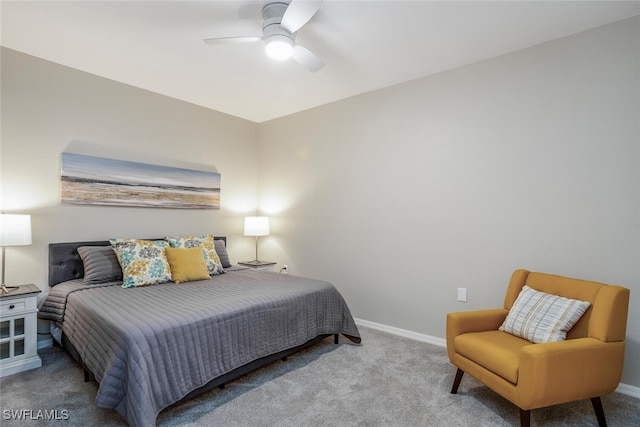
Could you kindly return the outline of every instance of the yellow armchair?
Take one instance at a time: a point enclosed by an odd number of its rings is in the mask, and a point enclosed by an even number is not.
[[[541,273],[530,272],[522,269],[513,272],[505,297],[504,308],[487,310],[451,313],[447,314],[447,349],[450,362],[458,368],[451,392],[456,395],[463,374],[467,373],[520,408],[521,427],[530,426],[530,410],[538,408],[590,398],[600,427],[607,426],[600,397],[614,391],[619,384],[623,367],[627,316],[630,291],[624,287]],[[571,299],[590,302],[590,306],[573,327],[568,331],[566,340],[536,344],[506,332],[499,330],[525,285],[534,290]]]

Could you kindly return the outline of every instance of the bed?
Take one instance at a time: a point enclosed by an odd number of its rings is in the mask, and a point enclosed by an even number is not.
[[[39,317],[51,321],[53,338],[68,351],[99,384],[96,400],[97,407],[116,409],[132,426],[154,426],[159,412],[170,405],[225,383],[261,366],[282,358],[333,335],[337,345],[339,333],[354,343],[360,343],[360,335],[346,302],[334,286],[324,281],[232,266],[207,280],[198,280],[180,284],[168,283],[124,289],[120,280],[91,284],[84,283],[84,264],[78,253],[80,247],[109,247],[109,241],[84,242],[55,243],[49,244],[49,279],[50,291],[39,312]],[[216,237],[216,249],[226,241],[225,237]]]

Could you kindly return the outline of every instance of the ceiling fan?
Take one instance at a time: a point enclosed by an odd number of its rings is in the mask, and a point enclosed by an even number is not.
[[[314,15],[320,7],[322,0],[292,0],[289,4],[279,1],[269,2],[262,9],[263,20],[263,36],[247,36],[212,38],[205,39],[204,42],[210,44],[247,43],[264,41],[267,54],[272,58],[282,60],[291,58],[300,65],[313,72],[320,70],[324,65],[322,59],[308,49],[295,42],[298,30],[306,24]]]

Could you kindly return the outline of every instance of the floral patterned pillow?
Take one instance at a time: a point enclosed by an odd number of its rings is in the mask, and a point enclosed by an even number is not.
[[[210,234],[205,235],[174,237],[165,237],[165,238],[173,248],[183,248],[202,247],[207,269],[210,275],[215,275],[224,273],[223,267],[219,257],[215,249],[214,240],[214,236]]]
[[[115,252],[123,272],[123,288],[128,288],[163,283],[172,281],[171,270],[164,250],[169,244],[165,241],[161,240],[155,241],[131,239],[111,239],[110,243]]]

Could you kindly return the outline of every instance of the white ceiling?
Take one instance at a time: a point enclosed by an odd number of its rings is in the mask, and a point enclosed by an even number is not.
[[[210,45],[203,43],[204,38],[238,35],[261,35],[261,11],[264,1],[23,1],[3,1],[1,5],[1,42],[3,46],[101,76],[253,121],[261,122],[369,91],[472,63],[640,14],[640,1],[365,1],[325,0],[316,16],[298,32],[297,42],[314,51],[327,65],[316,73],[309,72],[292,61],[276,62],[266,57],[262,44]]]

